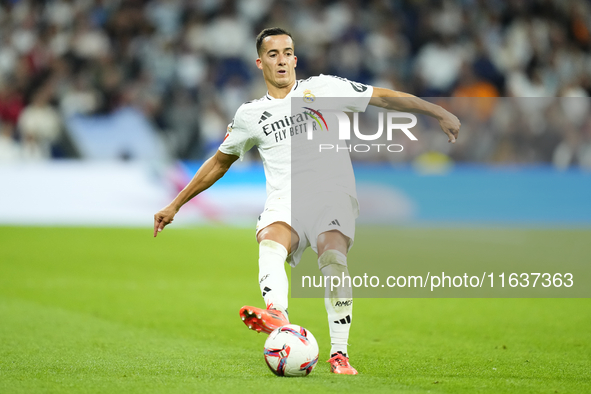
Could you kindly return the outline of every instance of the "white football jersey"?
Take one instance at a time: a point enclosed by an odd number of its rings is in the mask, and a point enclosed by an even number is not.
[[[263,162],[266,179],[267,201],[279,199],[291,202],[293,184],[295,194],[339,191],[348,194],[356,200],[355,181],[351,162],[348,150],[344,149],[337,152],[310,155],[305,152],[298,153],[296,146],[306,146],[306,144],[292,143],[297,137],[301,143],[307,138],[307,131],[314,125],[314,139],[320,139],[324,142],[346,147],[346,141],[338,141],[338,133],[323,133],[317,129],[315,123],[321,124],[308,116],[306,109],[315,98],[340,98],[333,109],[345,112],[364,112],[374,91],[372,87],[337,77],[326,75],[321,75],[303,80],[296,81],[290,93],[283,99],[276,99],[267,94],[262,98],[245,103],[238,110],[219,149],[222,153],[239,156],[242,160],[245,153],[253,147],[257,147]],[[302,112],[292,111],[292,98],[301,102]],[[328,128],[332,127],[329,120]]]

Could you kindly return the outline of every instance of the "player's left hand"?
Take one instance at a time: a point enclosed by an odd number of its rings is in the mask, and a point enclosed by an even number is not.
[[[174,219],[174,217],[179,210],[169,205],[158,212],[154,216],[154,237],[156,237],[158,233],[162,231],[166,225],[170,224]]]
[[[458,137],[459,131],[461,124],[459,120],[456,116],[449,112],[445,110],[443,117],[439,121],[440,126],[443,131],[449,138],[448,142],[455,143]]]

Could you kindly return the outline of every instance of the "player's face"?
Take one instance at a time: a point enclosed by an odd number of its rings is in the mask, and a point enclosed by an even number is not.
[[[292,39],[287,35],[276,35],[266,37],[263,42],[260,58],[256,59],[257,67],[262,70],[265,81],[278,88],[287,87],[295,81],[295,69],[297,62],[297,58],[294,54],[294,47]]]

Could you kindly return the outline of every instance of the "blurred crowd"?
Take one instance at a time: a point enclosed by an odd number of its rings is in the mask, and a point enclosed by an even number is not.
[[[355,0],[336,1],[306,0],[272,1],[265,0],[1,0],[0,5],[0,161],[31,160],[82,156],[68,132],[68,119],[78,116],[108,116],[123,108],[134,107],[147,118],[172,158],[202,159],[217,148],[234,113],[242,102],[264,95],[266,89],[254,62],[257,56],[254,41],[257,33],[265,27],[277,26],[285,28],[295,36],[298,79],[322,73],[429,97],[571,97],[586,104],[591,90],[591,2],[584,0]],[[570,128],[552,128],[553,122],[536,121],[522,129],[491,115],[486,121],[504,129],[495,133],[466,128],[461,147],[451,154],[456,161],[510,162],[552,162],[563,167],[585,163],[584,147],[591,146],[591,118],[586,114]],[[433,148],[432,136],[427,133],[407,159],[417,157]],[[536,141],[545,140],[541,149]],[[560,107],[561,114],[570,110]]]
[[[458,116],[462,123],[460,135],[455,144],[449,144],[448,139],[434,119],[419,115],[418,123],[411,131],[418,141],[411,141],[401,132],[394,133],[391,141],[386,140],[386,132],[375,142],[381,144],[401,144],[404,149],[398,153],[390,153],[384,147],[378,152],[376,147],[366,154],[364,146],[351,153],[355,160],[365,161],[370,160],[388,161],[394,163],[413,163],[417,168],[436,172],[447,169],[453,162],[476,162],[526,165],[533,163],[552,163],[556,168],[566,169],[576,164],[582,168],[591,170],[591,99],[582,97],[440,97],[430,99]],[[378,128],[378,110],[371,109],[359,117],[359,129],[366,134],[374,134]],[[354,137],[350,145],[368,143]]]

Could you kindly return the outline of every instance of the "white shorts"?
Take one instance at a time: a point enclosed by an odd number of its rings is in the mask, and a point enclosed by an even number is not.
[[[293,268],[299,263],[306,248],[310,246],[317,254],[317,237],[324,232],[335,230],[339,231],[349,239],[349,250],[352,246],[355,234],[355,220],[358,214],[358,207],[356,199],[345,193],[319,193],[307,196],[306,201],[298,201],[294,207],[286,200],[275,200],[267,201],[265,208],[257,223],[256,233],[275,222],[283,222],[291,226],[299,237],[298,247],[287,257],[287,261]]]

